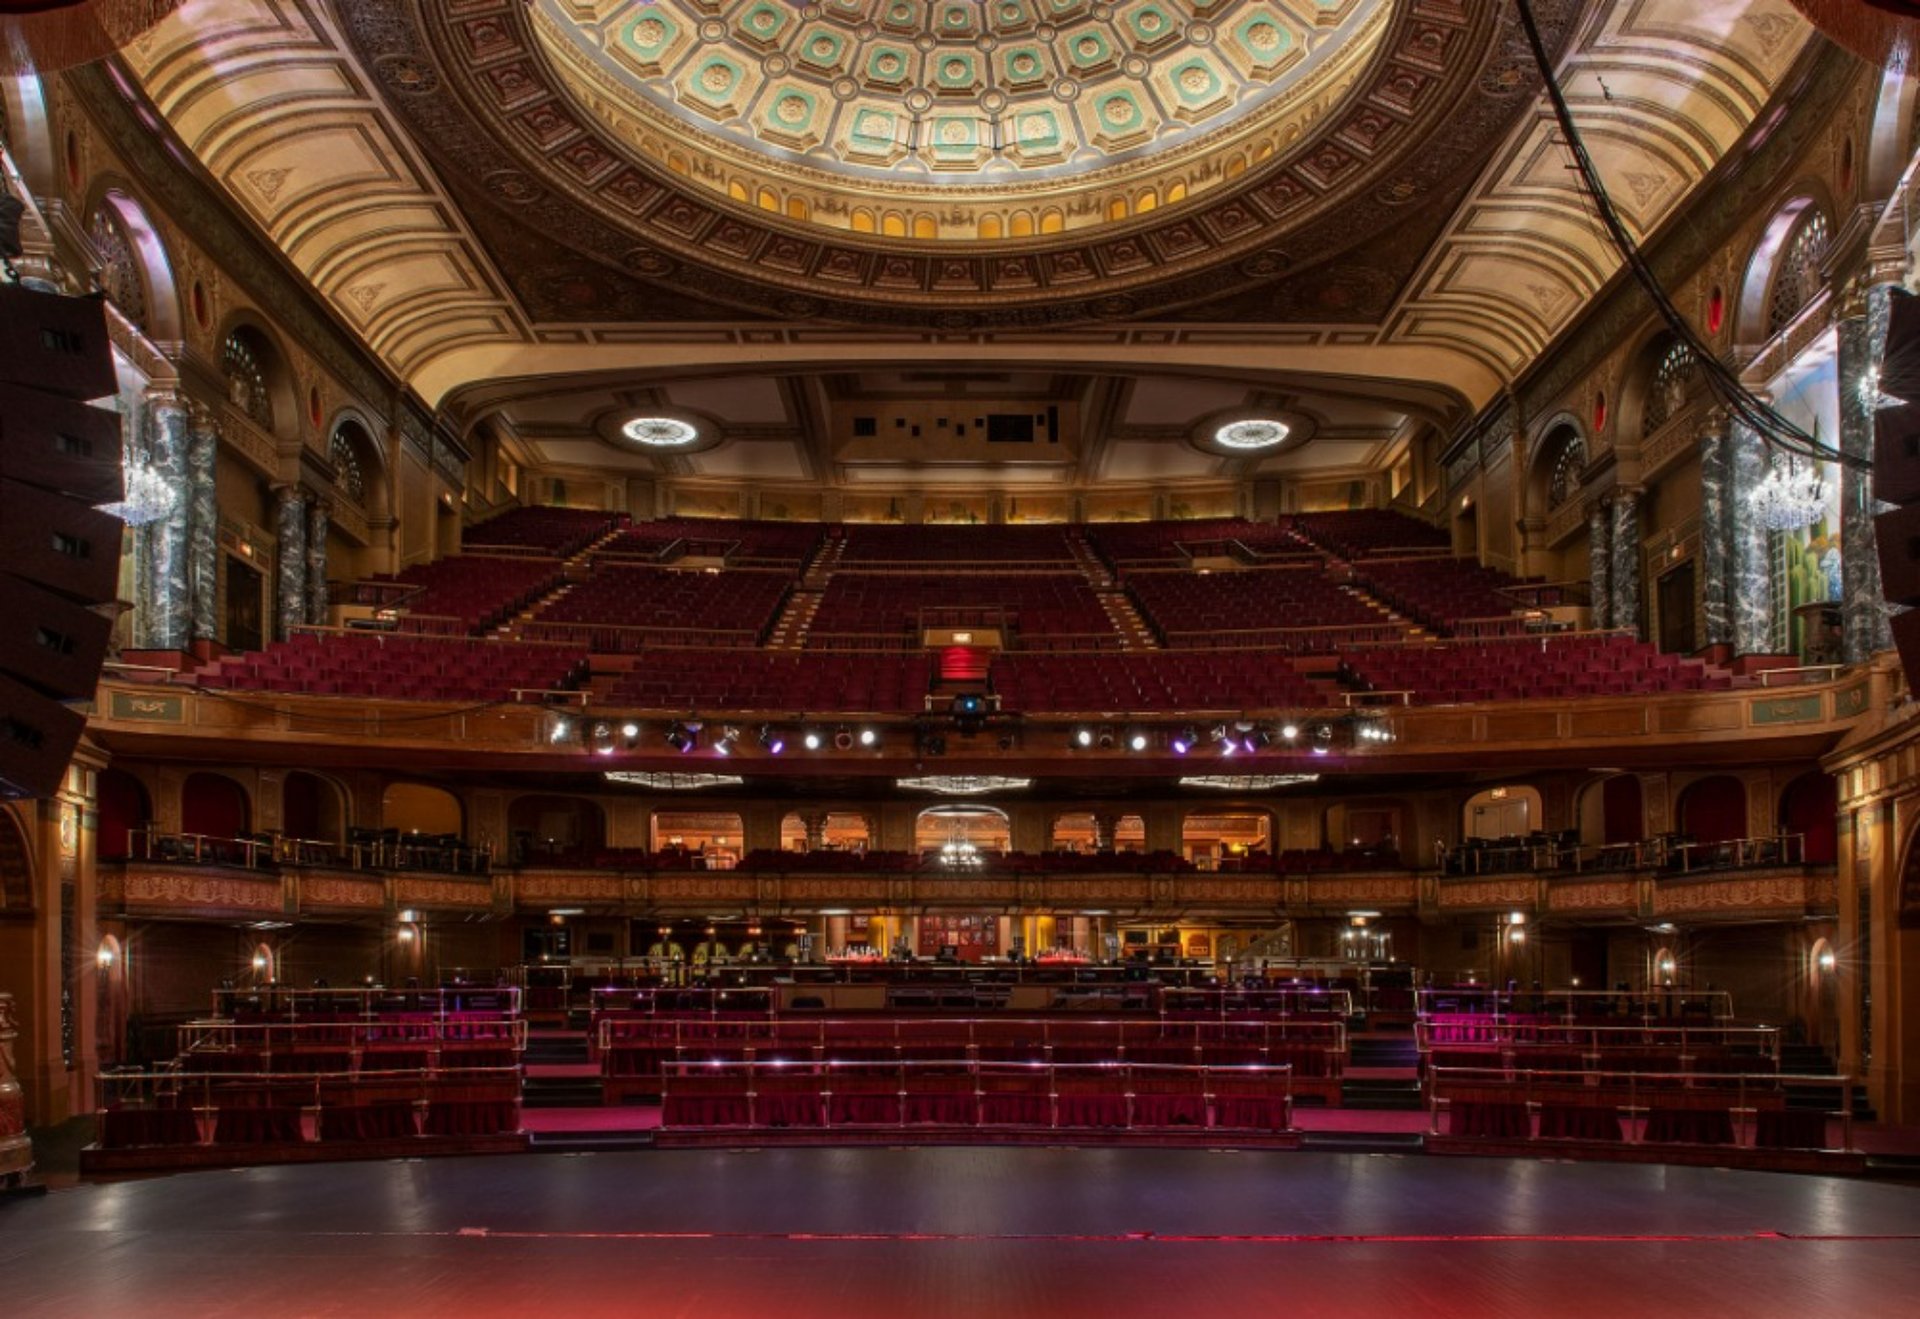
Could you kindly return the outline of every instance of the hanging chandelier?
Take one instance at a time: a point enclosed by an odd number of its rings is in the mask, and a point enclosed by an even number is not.
[[[965,869],[977,869],[983,865],[983,860],[977,847],[970,841],[964,838],[951,839],[940,848],[940,863],[948,868]]]
[[[124,463],[124,496],[121,501],[99,505],[97,510],[118,518],[130,526],[139,527],[163,520],[175,510],[179,492],[144,458],[129,454]]]
[[[1789,456],[1783,466],[1775,465],[1761,483],[1749,495],[1750,506],[1759,523],[1769,531],[1791,531],[1810,526],[1826,514],[1825,487],[1815,464]]]

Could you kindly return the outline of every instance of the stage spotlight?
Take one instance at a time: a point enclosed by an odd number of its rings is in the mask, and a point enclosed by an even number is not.
[[[630,742],[637,738],[640,734],[641,729],[637,723],[629,721],[622,725],[620,731],[623,738]]]
[[[808,729],[803,733],[802,742],[803,747],[810,751],[816,751],[820,749],[823,743],[822,735],[816,730]]]
[[[1073,737],[1074,744],[1081,748],[1089,748],[1094,744],[1095,735],[1092,729],[1083,727],[1075,730]]]
[[[842,726],[835,730],[832,741],[835,748],[842,751],[850,750],[854,744],[853,733],[848,727]]]
[[[1115,744],[1115,733],[1111,727],[1102,727],[1098,733],[1096,741],[1098,748],[1104,750],[1111,750]]]
[[[725,727],[720,738],[714,744],[714,749],[719,755],[730,756],[740,737],[740,729],[733,727]]]
[[[879,735],[877,731],[871,728],[861,728],[858,737],[859,744],[864,748],[871,748],[877,746],[879,739]]]
[[[1274,736],[1273,732],[1265,727],[1257,727],[1243,736],[1243,745],[1249,751],[1259,751],[1270,745]]]
[[[971,735],[978,733],[983,728],[989,712],[987,699],[980,694],[969,693],[955,696],[950,704],[950,714],[956,728],[964,734]]]
[[[1311,752],[1316,755],[1325,755],[1330,752],[1334,734],[1333,726],[1326,723],[1321,723],[1314,726],[1312,733],[1312,741]]]
[[[1281,726],[1279,732],[1280,737],[1289,742],[1296,741],[1300,734],[1300,730],[1297,725],[1290,723]]]
[[[1147,734],[1141,731],[1134,731],[1129,735],[1128,742],[1129,749],[1136,753],[1146,750],[1150,744],[1150,740]]]
[[[679,753],[684,754],[690,751],[696,743],[695,732],[686,724],[676,721],[668,728],[665,738],[667,745]]]
[[[760,729],[758,735],[758,744],[771,755],[777,756],[783,753],[785,746],[784,736],[770,725],[763,725]]]
[[[1170,742],[1170,747],[1175,755],[1186,755],[1196,744],[1198,740],[1198,734],[1192,726],[1187,726],[1175,733]]]
[[[573,734],[573,724],[572,720],[563,716],[556,715],[551,717],[548,732],[549,744],[561,744],[570,740]]]

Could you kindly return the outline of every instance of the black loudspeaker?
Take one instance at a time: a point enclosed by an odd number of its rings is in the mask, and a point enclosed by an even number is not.
[[[1888,503],[1904,504],[1920,501],[1920,405],[1906,404],[1881,410],[1874,415],[1875,440],[1872,490],[1875,499]]]
[[[1920,605],[1920,502],[1875,516],[1875,529],[1884,596],[1890,602],[1907,605]]]
[[[95,298],[74,298],[0,285],[0,707],[0,797],[44,796],[56,791],[84,726],[84,718],[59,702],[92,697],[112,628],[109,614],[99,609],[116,601],[122,528],[119,520],[93,507],[122,498],[120,417],[84,401],[114,394],[117,387],[103,302]]]

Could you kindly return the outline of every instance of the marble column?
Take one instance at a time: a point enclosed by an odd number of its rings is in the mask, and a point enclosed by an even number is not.
[[[1632,629],[1637,636],[1642,632],[1641,598],[1640,491],[1633,489],[1618,489],[1613,494],[1610,577],[1611,595],[1610,622],[1613,627]]]
[[[192,413],[192,429],[188,452],[188,575],[190,583],[190,639],[197,642],[217,638],[219,613],[217,594],[218,512],[215,477],[218,436],[210,412],[197,406]]]
[[[1844,466],[1840,473],[1843,657],[1849,664],[1865,661],[1872,653],[1892,647],[1875,543],[1874,515],[1883,509],[1872,497],[1870,470]],[[1839,446],[1846,455],[1872,461],[1874,416],[1879,395],[1877,370],[1884,351],[1890,300],[1888,285],[1868,289],[1864,313],[1838,322]]]
[[[823,850],[827,840],[828,813],[823,811],[807,811],[799,813],[805,836],[806,851],[811,852]]]
[[[1772,647],[1773,601],[1768,558],[1769,534],[1754,512],[1751,496],[1768,475],[1769,463],[1763,440],[1749,425],[1735,420],[1729,432],[1729,542],[1727,588],[1731,607],[1732,641],[1737,655],[1768,653]]]
[[[151,607],[148,622],[147,646],[152,649],[183,649],[187,646],[191,609],[191,587],[189,571],[189,521],[188,460],[190,421],[184,401],[172,390],[153,390],[146,395],[149,433],[148,462],[176,498],[168,515],[152,524],[149,542],[149,581]]]
[[[306,623],[324,626],[329,620],[328,581],[328,537],[331,507],[325,500],[313,500],[309,506],[306,546]]]
[[[285,640],[293,627],[304,622],[306,617],[306,535],[307,525],[305,495],[297,486],[275,487],[277,548],[275,581],[276,615],[275,636]]]
[[[1700,540],[1698,557],[1704,645],[1730,645],[1732,634],[1728,585],[1730,508],[1728,498],[1728,454],[1727,417],[1717,410],[1707,421],[1699,440],[1701,483]]]
[[[1612,520],[1606,500],[1600,499],[1589,510],[1589,585],[1591,601],[1590,624],[1595,630],[1609,627],[1612,615]]]

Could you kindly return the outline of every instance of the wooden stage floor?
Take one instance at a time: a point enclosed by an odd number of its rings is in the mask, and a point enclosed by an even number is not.
[[[1863,1181],[1696,1168],[1304,1153],[970,1147],[657,1151],[262,1167],[77,1187],[0,1203],[0,1313],[13,1318],[94,1315],[258,1319],[262,1316],[652,1316],[934,1319],[960,1315],[1060,1319],[1195,1315],[1376,1316],[1784,1316],[1920,1314],[1920,1190]]]

